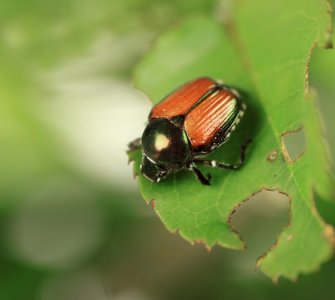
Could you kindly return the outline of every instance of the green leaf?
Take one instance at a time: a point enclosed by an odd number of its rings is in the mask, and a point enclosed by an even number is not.
[[[320,109],[323,115],[326,127],[326,136],[329,143],[330,149],[334,157],[335,151],[335,137],[334,133],[335,125],[335,120],[333,115],[335,110],[335,104],[334,100],[335,96],[335,88],[334,84],[335,72],[335,51],[332,49],[316,49],[313,55],[310,66],[311,74],[310,78],[311,82],[311,86],[317,89],[319,95],[321,100],[320,103]]]
[[[230,141],[210,156],[223,161],[237,161],[239,154],[239,146],[250,136],[254,141],[248,151],[246,165],[238,172],[209,169],[213,179],[210,187],[200,185],[189,171],[181,171],[158,184],[152,184],[140,175],[139,167],[141,152],[134,152],[129,155],[135,162],[134,167],[142,194],[146,201],[154,200],[155,211],[170,231],[178,231],[186,239],[192,242],[202,242],[209,248],[216,244],[233,249],[244,249],[244,243],[230,225],[230,216],[243,202],[262,189],[277,190],[289,197],[291,205],[291,222],[282,232],[274,246],[257,262],[261,270],[275,280],[281,275],[293,279],[299,274],[314,271],[332,255],[331,237],[334,231],[321,220],[313,206],[314,191],[326,198],[331,198],[334,185],[330,176],[328,163],[323,144],[313,93],[306,93],[306,81],[307,67],[312,49],[317,44],[326,45],[328,41],[327,33],[330,25],[329,6],[324,0],[290,0],[272,2],[263,0],[236,1],[233,16],[226,31],[215,21],[205,18],[192,19],[162,36],[152,50],[139,66],[136,72],[136,85],[156,103],[177,86],[188,80],[205,75],[224,80],[228,85],[236,86],[247,93],[246,102],[248,106],[247,114]],[[287,150],[282,142],[284,134],[303,128],[306,138],[306,150],[300,158],[294,161],[287,160]],[[268,159],[272,153],[277,153],[274,159]]]
[[[325,136],[329,145],[330,150],[333,158],[335,155],[335,137],[334,133],[335,125],[335,120],[333,115],[335,110],[335,101],[334,103],[335,93],[334,79],[335,77],[335,51],[332,49],[315,49],[310,66],[310,80],[312,88],[316,88],[320,97],[320,109],[324,118],[325,132]],[[334,226],[335,224],[335,203],[327,201],[329,199],[324,199],[320,197],[316,197],[316,205],[319,212],[326,221]],[[335,167],[333,163],[333,173],[335,173]]]

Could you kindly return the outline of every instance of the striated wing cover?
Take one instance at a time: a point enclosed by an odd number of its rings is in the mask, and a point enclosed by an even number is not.
[[[187,112],[205,95],[209,92],[216,86],[216,82],[209,78],[203,77],[192,81],[187,83],[172,93],[155,106],[152,108],[149,118],[171,118],[179,115],[183,115]]]
[[[219,134],[223,137],[229,132],[230,128],[234,125],[240,114],[240,106],[238,100],[234,94],[226,89],[218,90],[209,96],[186,115],[184,126],[193,148],[200,148],[209,145],[218,134]]]

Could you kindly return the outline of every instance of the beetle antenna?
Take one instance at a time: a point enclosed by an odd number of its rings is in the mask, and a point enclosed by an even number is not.
[[[134,140],[128,144],[128,148],[127,152],[129,153],[130,152],[135,151],[141,148],[141,138],[138,138]]]

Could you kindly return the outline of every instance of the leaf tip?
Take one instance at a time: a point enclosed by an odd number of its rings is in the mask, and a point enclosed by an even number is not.
[[[195,240],[194,243],[200,245],[204,246],[208,253],[211,253],[213,247],[207,244],[205,241],[201,240]]]

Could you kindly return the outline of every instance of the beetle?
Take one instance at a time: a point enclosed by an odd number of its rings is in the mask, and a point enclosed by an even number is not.
[[[201,165],[209,167],[236,170],[242,166],[245,160],[246,149],[251,140],[243,144],[240,149],[240,163],[227,163],[204,159],[204,156],[212,152],[227,141],[247,109],[238,91],[208,77],[201,77],[186,83],[177,89],[152,108],[148,118],[148,123],[141,137],[135,140],[128,145],[130,151],[142,148],[141,173],[152,182],[158,182],[167,175],[185,168],[193,172],[198,180],[205,185],[210,185],[211,176],[205,177],[197,166]]]

